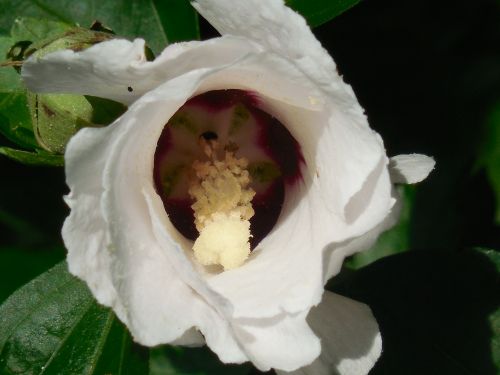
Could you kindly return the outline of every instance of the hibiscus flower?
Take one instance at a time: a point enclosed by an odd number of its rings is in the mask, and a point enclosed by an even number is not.
[[[195,0],[192,5],[223,35],[218,38],[170,45],[152,62],[146,60],[144,40],[110,40],[80,52],[64,50],[26,61],[21,74],[32,91],[89,94],[128,104],[128,110],[108,128],[84,128],[71,139],[65,152],[66,178],[71,191],[65,200],[72,210],[63,227],[63,238],[68,251],[69,270],[85,281],[99,302],[113,309],[139,343],[150,346],[166,343],[185,345],[207,344],[224,363],[252,362],[257,368],[315,374],[324,373],[365,374],[381,353],[381,336],[368,306],[324,291],[324,283],[338,272],[345,257],[370,247],[381,232],[394,224],[399,210],[393,183],[415,183],[425,178],[435,163],[424,155],[404,155],[388,160],[381,137],[372,130],[352,90],[338,75],[334,61],[318,42],[302,18],[278,0]]]

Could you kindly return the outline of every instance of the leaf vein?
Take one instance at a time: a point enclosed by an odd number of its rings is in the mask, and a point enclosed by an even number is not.
[[[44,295],[44,298],[31,310],[21,319],[12,327],[10,333],[6,336],[1,344],[0,349],[1,354],[4,349],[5,345],[14,334],[17,328],[27,320],[37,311],[43,306],[50,302],[50,298],[47,298],[63,290],[72,285],[72,283],[79,282],[79,280],[75,279],[71,279],[61,285],[58,285],[55,289],[48,293]]]

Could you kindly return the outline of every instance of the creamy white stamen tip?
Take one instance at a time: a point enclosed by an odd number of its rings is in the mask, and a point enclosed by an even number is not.
[[[248,240],[251,236],[250,229],[250,222],[247,220],[243,220],[237,215],[230,215],[223,213],[219,213],[212,216],[212,220],[204,226],[194,244],[193,249],[196,258],[202,265],[214,265],[219,264],[223,266],[225,270],[236,268],[242,265],[248,257],[250,253],[250,245]]]

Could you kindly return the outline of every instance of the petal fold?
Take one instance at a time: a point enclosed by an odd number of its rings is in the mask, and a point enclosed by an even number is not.
[[[316,307],[312,309],[308,317],[308,321],[321,340],[322,350],[320,356],[311,364],[293,372],[276,371],[278,374],[307,375],[329,375],[333,374],[348,375],[363,375],[367,374],[380,356],[382,349],[382,340],[377,323],[368,306],[345,297],[327,291],[324,294],[322,302]]]
[[[398,193],[393,187],[392,192],[393,205],[389,213],[374,227],[358,237],[352,238],[339,242],[334,242],[328,245],[323,254],[323,267],[324,283],[340,272],[344,259],[358,252],[369,250],[376,242],[380,234],[389,229],[396,224],[399,218],[402,206],[402,202]],[[378,200],[375,198],[375,202]]]
[[[320,341],[319,340],[306,322],[307,311],[297,314],[292,314],[283,313],[271,318],[261,319],[238,319],[234,321],[233,326],[238,339],[249,358],[256,367],[262,371],[267,371],[272,368],[290,371],[297,369],[305,364],[310,363],[319,356],[321,349]]]
[[[431,157],[420,154],[403,154],[390,158],[389,166],[390,170],[391,180],[394,183],[414,184],[420,182],[425,179],[434,168],[435,166],[435,160]]]
[[[234,62],[248,53],[258,51],[248,40],[229,36],[204,42],[188,42],[169,45],[154,61],[146,61],[144,40],[138,38],[132,42],[122,39],[116,39],[100,43],[80,52],[65,50],[54,52],[41,58],[31,57],[23,64],[22,71],[23,80],[29,89],[36,92],[49,92],[74,93],[97,96],[114,100],[128,105],[143,95],[167,81],[190,71],[202,68],[209,68]]]
[[[114,308],[118,316],[123,320],[125,319],[125,311],[117,296],[111,277],[112,257],[106,250],[110,243],[100,203],[100,199],[103,192],[102,182],[103,176],[103,168],[96,170],[95,165],[104,165],[108,156],[107,147],[107,138],[113,132],[109,129],[100,130],[88,128],[79,132],[78,139],[70,141],[65,160],[66,181],[72,191],[64,199],[72,211],[65,221],[62,230],[62,236],[68,252],[68,266],[71,273],[85,280],[99,302]]]
[[[231,0],[196,0],[191,3],[222,35],[231,35],[242,36],[258,43],[268,51],[272,51],[292,61],[296,61],[303,71],[309,74],[318,82],[323,82],[323,85],[330,85],[330,80],[325,79],[337,75],[335,63],[328,53],[314,36],[303,17],[286,6],[282,0],[249,0],[236,2]]]

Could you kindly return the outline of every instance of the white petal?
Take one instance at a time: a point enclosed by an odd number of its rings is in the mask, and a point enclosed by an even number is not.
[[[116,291],[111,279],[111,257],[105,249],[109,246],[109,239],[106,231],[104,218],[100,209],[100,197],[103,192],[102,184],[103,168],[96,170],[95,165],[104,165],[107,157],[106,147],[107,139],[111,131],[107,129],[97,130],[88,128],[80,132],[78,141],[70,142],[65,162],[66,180],[72,192],[64,199],[72,211],[65,221],[62,231],[63,240],[68,251],[68,265],[71,273],[85,280],[98,301],[108,306],[113,306],[117,314],[122,320],[126,319],[123,307],[117,298]]]
[[[231,0],[193,0],[192,5],[223,35],[241,36],[261,45],[265,50],[274,52],[295,63],[300,70],[314,81],[317,86],[335,96],[338,94],[337,100],[356,111],[360,109],[351,87],[341,80],[336,69],[336,65],[327,51],[323,48],[306,23],[303,17],[286,6],[283,0],[249,0],[236,2]]]
[[[228,64],[257,49],[248,41],[241,38],[227,37],[204,42],[192,42],[169,45],[153,62],[147,62],[144,52],[144,40],[138,39],[132,42],[126,40],[116,39],[100,43],[80,52],[65,50],[52,53],[40,58],[32,57],[23,64],[22,75],[24,81],[29,89],[36,92],[56,92],[85,94],[112,99],[128,105],[144,94],[168,80],[195,69],[211,67]]]
[[[321,349],[319,340],[307,324],[306,319],[307,312],[294,315],[283,313],[271,318],[265,319],[239,319],[234,322],[234,329],[239,340],[253,364],[261,371],[267,371],[271,368],[286,370],[291,371],[311,362],[319,356]]]
[[[396,190],[392,188],[392,197],[394,204],[389,213],[382,222],[361,236],[350,239],[340,242],[331,243],[324,252],[323,257],[323,263],[324,283],[325,283],[339,272],[345,258],[358,252],[368,250],[374,245],[380,234],[392,227],[397,223],[401,210],[401,200]],[[376,203],[377,199],[373,202]]]
[[[431,157],[420,154],[408,154],[406,155],[398,155],[390,159],[390,166],[391,180],[395,183],[401,183],[410,184],[417,183],[425,179],[434,168],[435,166],[435,160]]]
[[[284,5],[283,0],[249,0],[236,2],[231,0],[197,0],[191,3],[222,35],[231,35],[242,36],[258,43],[263,46],[266,50],[274,52],[296,62],[300,66],[301,70],[312,77],[316,82],[326,86],[335,85],[335,81],[338,77],[335,64],[328,52],[324,50],[307,25],[303,17]]]
[[[363,304],[330,292],[325,292],[321,304],[311,310],[308,321],[321,339],[322,350],[319,358],[310,365],[290,373],[277,370],[277,374],[310,375],[328,375],[332,374],[351,375],[363,375],[367,374],[380,356],[382,349],[382,341],[378,326],[368,306]]]
[[[143,39],[138,39],[133,42],[119,39],[115,39],[97,44],[81,52],[74,52],[70,50],[64,50],[49,54],[41,58],[33,56],[23,63],[22,76],[25,83],[30,90],[38,92],[72,92],[99,96],[112,99],[126,103],[130,102],[137,94],[127,90],[131,84],[127,70],[134,66],[146,63],[144,47],[145,43]]]

